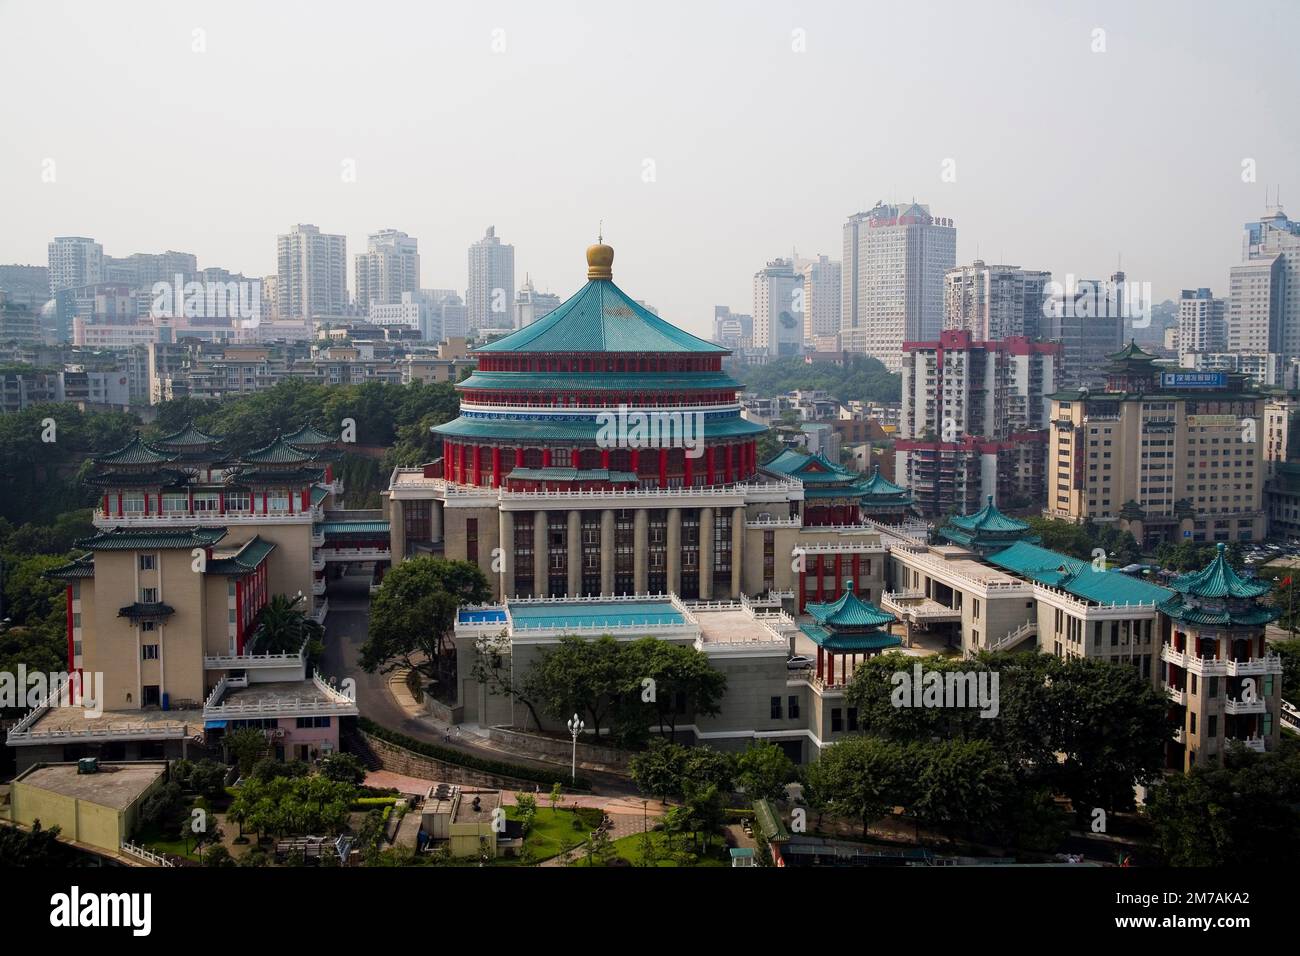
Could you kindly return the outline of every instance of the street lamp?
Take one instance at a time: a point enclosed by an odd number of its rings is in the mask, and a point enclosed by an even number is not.
[[[567,725],[572,737],[572,752],[571,781],[576,783],[576,746],[579,735],[585,726],[584,722],[576,712],[569,721]]]

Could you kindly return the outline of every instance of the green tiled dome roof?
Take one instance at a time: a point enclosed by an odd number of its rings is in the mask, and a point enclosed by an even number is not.
[[[630,298],[609,279],[594,279],[549,314],[525,327],[479,348],[475,352],[502,353],[530,352],[549,353],[598,352],[639,353],[727,353],[728,349],[689,334],[650,312]]]
[[[1245,580],[1233,569],[1226,559],[1225,545],[1219,543],[1214,561],[1200,571],[1182,575],[1170,583],[1169,587],[1178,592],[1204,598],[1250,598],[1259,597],[1272,590],[1267,583]]]

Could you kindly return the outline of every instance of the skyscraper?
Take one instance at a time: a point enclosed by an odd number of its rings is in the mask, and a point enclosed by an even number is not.
[[[356,304],[361,315],[368,315],[371,303],[390,305],[402,303],[404,293],[413,293],[419,290],[420,264],[417,239],[395,229],[385,229],[368,236],[368,250],[355,256]]]
[[[1039,337],[1044,297],[1051,272],[1024,269],[1014,265],[987,265],[980,259],[969,265],[948,270],[945,276],[945,305],[944,330],[970,330],[977,341],[1000,341],[1013,336]]]
[[[489,226],[484,238],[472,244],[469,249],[469,284],[465,302],[470,330],[487,329],[510,329],[513,323],[512,306],[515,294],[514,283],[514,246],[502,243],[495,233],[495,227]]]
[[[800,270],[803,281],[803,335],[806,342],[812,343],[820,336],[834,336],[841,330],[842,264],[823,255],[819,255],[816,260],[802,262]]]
[[[1128,286],[1124,272],[1115,272],[1107,283],[1099,280],[1075,280],[1069,275],[1066,283],[1054,283],[1045,298],[1040,337],[1063,345],[1061,382],[1069,388],[1104,383],[1108,358],[1123,346]]]
[[[879,203],[869,211],[851,215],[844,227],[843,280],[841,338],[843,349],[873,355],[895,372],[901,367],[903,341],[936,340],[944,322],[944,276],[955,264],[955,227],[951,219],[933,217],[927,205],[912,203],[901,206]]]
[[[1216,353],[1226,350],[1225,300],[1214,297],[1208,287],[1192,290],[1182,290],[1179,302],[1178,350],[1180,354],[1193,353]]]
[[[804,324],[799,310],[803,296],[803,277],[797,274],[790,259],[778,258],[768,262],[765,268],[756,273],[753,280],[753,348],[767,351],[770,356],[787,357],[801,354]]]
[[[315,315],[341,315],[346,313],[348,306],[346,275],[346,238],[341,235],[322,234],[315,225],[299,224],[289,233],[278,236],[278,264],[276,288],[276,315],[283,319],[300,319]]]
[[[97,283],[103,280],[103,246],[90,238],[80,237],[57,237],[47,246],[50,289],[51,296],[62,290]]]
[[[1243,263],[1231,269],[1227,329],[1228,348],[1235,351],[1280,353],[1286,358],[1300,356],[1300,222],[1291,221],[1279,207],[1259,221],[1246,224],[1243,240]]]

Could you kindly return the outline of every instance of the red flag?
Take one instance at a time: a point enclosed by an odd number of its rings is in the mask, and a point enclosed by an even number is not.
[[[1292,582],[1292,577],[1288,576],[1283,578],[1281,582],[1281,586],[1290,586]]]

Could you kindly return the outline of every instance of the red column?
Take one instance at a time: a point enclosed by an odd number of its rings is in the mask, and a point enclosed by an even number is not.
[[[515,449],[515,467],[520,468],[524,467],[524,450],[522,446]]]
[[[575,469],[580,469],[581,454],[579,449],[575,448],[570,451],[570,466]]]
[[[639,480],[639,448],[632,448],[630,451],[630,467],[633,473],[637,475]]]
[[[601,467],[608,470],[610,466],[610,452],[607,448],[601,450]]]
[[[551,450],[548,448],[544,448],[542,452],[542,467],[550,467],[551,463]]]
[[[117,517],[123,517],[123,493],[119,492],[117,496]]]
[[[65,589],[66,603],[66,626],[68,665],[69,673],[75,669],[75,648],[73,620],[73,602],[72,585],[68,584]]]
[[[192,487],[188,491],[188,510],[190,515],[194,515],[194,497]]]
[[[667,488],[667,472],[668,452],[666,448],[660,448],[658,465],[659,471],[659,488]]]
[[[715,482],[715,447],[709,446],[706,451],[707,484],[712,486]]]
[[[724,455],[724,482],[730,484],[733,479],[733,445],[729,444],[725,446]]]
[[[262,494],[262,499],[263,509],[262,514],[265,515],[269,513],[268,496],[269,498],[268,492],[264,490]]]
[[[797,572],[798,580],[798,610],[800,614],[805,610],[806,604],[806,570],[801,569]]]
[[[683,458],[684,476],[684,485],[689,488],[693,486],[693,460],[688,453]]]
[[[294,496],[291,491],[292,490],[288,490],[287,496],[288,506],[290,515],[294,513]]]
[[[819,680],[824,680],[823,673],[824,649],[820,646],[817,647],[817,676]]]
[[[244,646],[244,581],[241,579],[236,582],[236,652],[242,654]]]
[[[860,554],[853,554],[851,560],[851,566],[853,585],[853,590],[855,594],[859,591],[860,561]]]
[[[310,507],[310,489],[306,488],[301,491],[301,499],[300,497],[301,508],[305,513]]]
[[[839,589],[842,585],[842,554],[836,553],[834,561],[835,588],[833,594],[839,593]]]
[[[144,515],[147,516],[150,514],[150,495],[146,491],[143,496],[144,500]]]
[[[496,488],[500,486],[501,474],[501,448],[494,446],[492,450],[492,487]]]
[[[108,516],[110,513],[109,497],[107,493],[104,493],[102,501],[102,510],[104,515]]]
[[[825,555],[818,554],[815,562],[817,579],[816,584],[817,601],[820,603],[824,601],[824,585]]]

